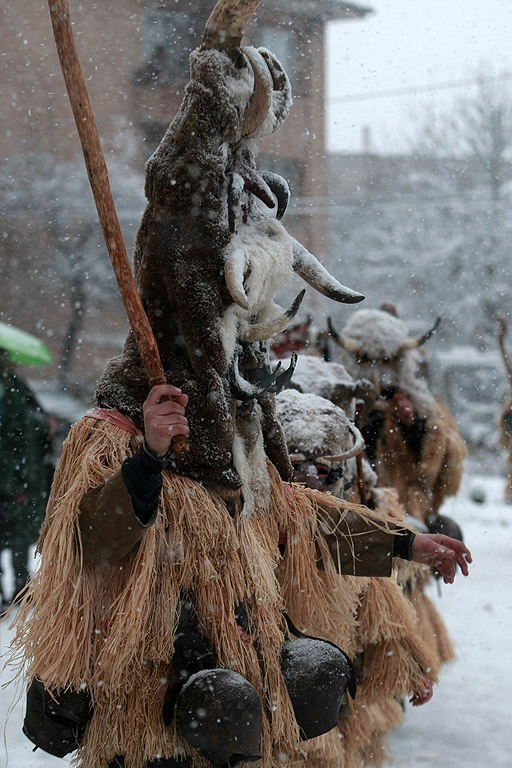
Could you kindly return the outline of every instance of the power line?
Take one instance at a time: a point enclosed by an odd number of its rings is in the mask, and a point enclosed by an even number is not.
[[[430,84],[425,84],[417,86],[409,86],[379,91],[364,92],[342,96],[326,98],[326,101],[330,103],[342,103],[385,98],[390,98],[396,96],[440,90],[452,89],[470,86],[483,82],[488,82],[498,80],[512,80],[512,73],[503,73],[503,74],[490,77],[469,78]]]

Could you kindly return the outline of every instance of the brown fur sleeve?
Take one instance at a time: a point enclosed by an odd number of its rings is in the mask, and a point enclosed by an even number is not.
[[[79,520],[84,562],[94,564],[118,562],[137,545],[154,521],[154,516],[147,525],[143,525],[134,513],[130,496],[120,470],[106,480],[104,484],[87,492],[80,503],[80,520]]]

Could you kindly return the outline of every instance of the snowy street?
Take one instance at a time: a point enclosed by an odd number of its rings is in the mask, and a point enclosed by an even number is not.
[[[455,518],[462,526],[467,544],[472,551],[474,562],[467,580],[458,575],[454,586],[443,585],[441,598],[434,592],[432,596],[449,629],[458,653],[458,660],[443,671],[432,700],[423,707],[415,709],[408,707],[406,721],[391,735],[392,768],[414,768],[422,766],[437,768],[508,768],[512,763],[512,708],[510,697],[512,686],[511,642],[512,632],[512,507],[502,502],[503,479],[496,477],[485,478],[467,474],[458,497],[445,505],[443,512]],[[21,732],[23,704],[18,702],[10,713],[4,731],[4,741],[0,753],[0,765],[12,768],[55,768],[69,764],[69,760],[58,759],[39,751],[33,754],[31,745]],[[0,714],[4,723],[15,697],[13,686],[0,690]],[[11,635],[5,621],[0,626],[0,639],[4,655]],[[484,492],[486,500],[481,504],[471,501],[470,494],[474,488]],[[9,679],[9,671],[2,670],[1,683]]]
[[[466,477],[457,499],[446,503],[442,511],[459,522],[474,560],[468,579],[458,577],[452,586],[442,585],[442,598],[435,600],[453,638],[458,658],[453,664],[443,669],[432,700],[422,708],[408,708],[407,718],[392,735],[393,768],[412,768],[429,765],[439,768],[509,768],[512,764],[512,706],[510,696],[512,685],[511,648],[512,641],[512,506],[502,503],[503,479],[496,478]],[[476,504],[469,499],[470,489],[482,489],[486,497],[485,504]]]

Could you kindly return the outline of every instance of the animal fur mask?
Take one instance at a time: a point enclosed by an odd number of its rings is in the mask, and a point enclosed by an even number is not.
[[[220,0],[209,18],[201,47],[190,55],[190,78],[180,109],[146,167],[147,207],[137,234],[134,256],[134,269],[137,286],[157,342],[167,380],[188,393],[189,451],[174,458],[173,469],[197,479],[235,489],[251,481],[241,463],[248,462],[261,467],[267,453],[284,478],[289,476],[290,467],[282,434],[275,416],[274,394],[288,382],[291,372],[279,374],[270,371],[267,341],[286,327],[299,307],[302,292],[286,313],[273,302],[273,295],[296,274],[332,300],[353,303],[364,297],[339,284],[308,251],[288,234],[279,219],[284,215],[289,193],[285,180],[256,168],[254,137],[269,134],[283,123],[291,106],[290,84],[282,66],[268,50],[240,46],[243,30],[259,0]],[[118,408],[142,427],[141,407],[149,388],[133,336],[130,332],[122,355],[109,361],[96,392],[97,404]],[[275,218],[263,213],[257,199],[275,212]]]
[[[418,374],[418,350],[433,334],[437,329],[440,320],[426,333],[418,337],[411,337],[406,324],[400,319],[387,311],[375,309],[363,309],[356,313],[346,324],[341,333],[337,332],[329,320],[330,334],[343,350],[343,360],[352,374],[366,377],[374,384],[379,395],[385,389],[399,389],[412,400],[417,411],[421,416],[430,414],[434,409],[434,399],[428,390],[427,384]]]

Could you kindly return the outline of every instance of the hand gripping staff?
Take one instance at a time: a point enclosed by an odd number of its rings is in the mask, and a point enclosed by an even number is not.
[[[111,191],[106,164],[79,60],[71,25],[68,0],[48,0],[56,46],[83,153],[89,179],[103,233],[121,297],[134,335],[141,358],[151,386],[166,383],[159,352],[153,332],[139,297],[125,247]],[[178,453],[188,449],[188,443],[181,435],[172,440],[172,448]]]

